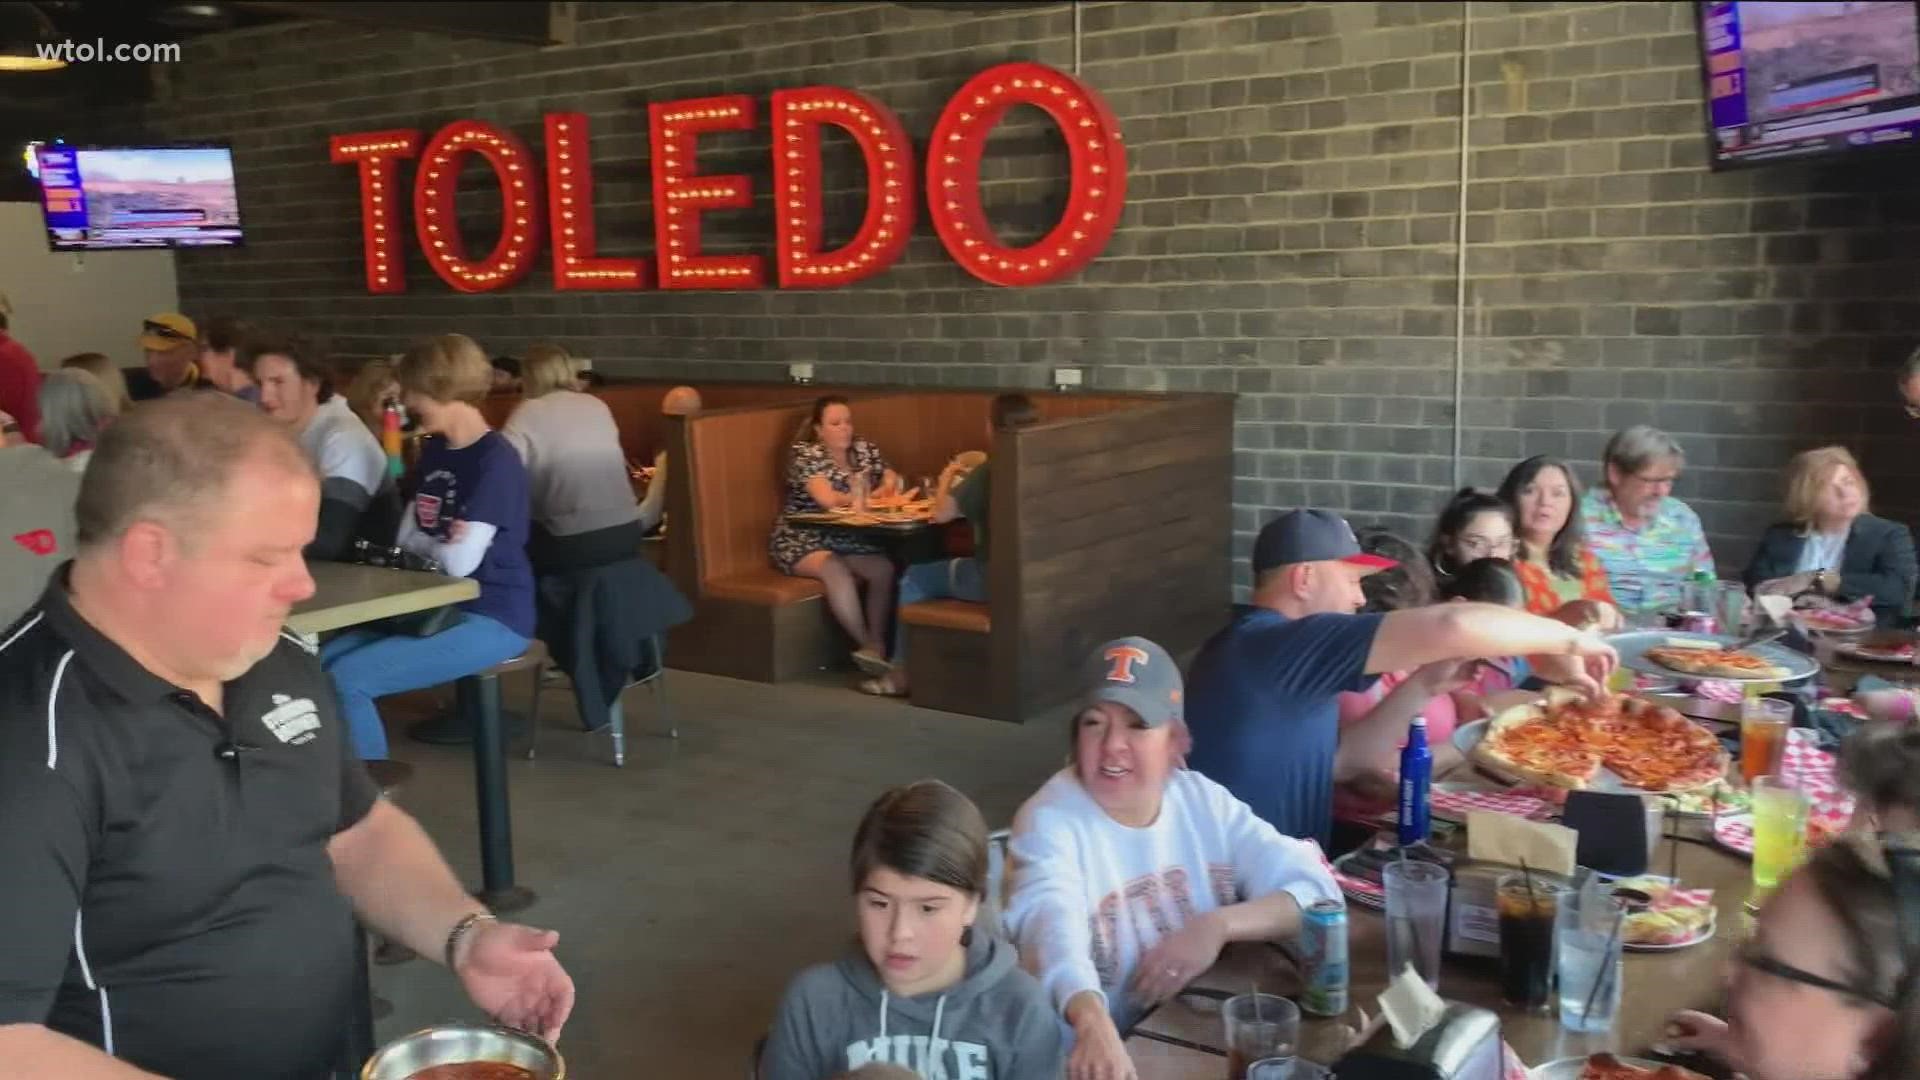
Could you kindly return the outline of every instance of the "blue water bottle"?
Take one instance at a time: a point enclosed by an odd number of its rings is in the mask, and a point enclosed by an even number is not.
[[[1401,754],[1398,802],[1398,842],[1402,847],[1426,841],[1430,833],[1429,797],[1432,757],[1426,738],[1426,720],[1417,715],[1412,720],[1406,742]]]

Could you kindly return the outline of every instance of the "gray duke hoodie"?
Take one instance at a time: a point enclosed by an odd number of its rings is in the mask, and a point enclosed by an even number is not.
[[[856,940],[840,960],[807,968],[789,986],[762,1056],[759,1080],[825,1080],[868,1063],[891,1063],[914,1071],[925,1080],[1059,1080],[1065,1060],[1064,1030],[1036,979],[1017,967],[1014,947],[983,932],[972,936],[963,981],[945,991],[907,998],[889,995]]]

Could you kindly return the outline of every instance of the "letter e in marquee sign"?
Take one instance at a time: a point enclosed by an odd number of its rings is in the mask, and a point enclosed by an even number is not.
[[[1125,205],[1126,157],[1118,122],[1100,96],[1084,82],[1043,65],[1019,61],[995,66],[969,80],[947,103],[927,144],[923,189],[917,181],[911,140],[892,111],[869,95],[831,85],[774,91],[770,109],[774,271],[780,288],[832,288],[881,274],[904,254],[924,192],[925,206],[944,248],[967,272],[990,284],[1018,287],[1051,283],[1078,271],[1105,249]],[[765,286],[765,258],[751,253],[712,254],[702,251],[701,218],[709,211],[747,208],[753,204],[753,181],[744,175],[703,175],[697,163],[700,135],[755,128],[755,101],[743,94],[649,104],[655,255],[649,259],[597,255],[588,118],[580,113],[547,114],[543,164],[513,133],[477,120],[455,120],[423,142],[416,129],[363,132],[332,137],[331,161],[358,166],[366,285],[370,293],[405,292],[403,232],[395,161],[417,157],[412,200],[415,235],[429,267],[458,292],[488,292],[512,286],[531,270],[545,232],[550,233],[554,287],[561,290],[747,289]],[[1018,249],[1000,243],[983,211],[979,187],[981,161],[989,135],[1011,107],[1023,104],[1041,109],[1061,128],[1069,151],[1069,195],[1065,214],[1042,240]],[[829,124],[850,135],[865,161],[868,203],[855,237],[834,251],[823,251],[821,129]],[[456,179],[468,153],[489,164],[501,199],[501,233],[490,252],[476,260],[466,251],[455,214]]]

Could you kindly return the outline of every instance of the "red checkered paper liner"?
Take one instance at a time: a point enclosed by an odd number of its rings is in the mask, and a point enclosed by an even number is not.
[[[1374,907],[1384,907],[1384,883],[1370,881],[1346,874],[1336,868],[1332,874],[1345,895],[1357,902]]]
[[[1808,793],[1811,805],[1809,817],[1810,841],[1817,846],[1846,828],[1853,814],[1855,800],[1837,782],[1835,756],[1807,742],[1790,738],[1782,751],[1781,775]],[[1719,818],[1712,827],[1716,841],[1731,850],[1751,856],[1753,846],[1751,814],[1743,813]]]
[[[1463,820],[1469,811],[1477,810],[1497,812],[1525,818],[1537,818],[1547,816],[1555,809],[1544,799],[1517,791],[1445,791],[1436,789],[1431,792],[1430,799],[1431,811],[1454,820]]]

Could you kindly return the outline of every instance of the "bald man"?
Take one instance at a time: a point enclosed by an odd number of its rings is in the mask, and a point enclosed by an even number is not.
[[[326,1076],[339,1064],[354,993],[353,917],[423,955],[446,961],[480,1009],[504,1023],[556,1037],[572,1006],[573,986],[552,952],[557,934],[497,922],[464,891],[417,822],[378,795],[350,748],[331,684],[306,644],[281,629],[290,609],[315,591],[300,551],[313,539],[321,492],[312,466],[283,424],[229,396],[199,391],[138,405],[104,431],[80,486],[76,556],[58,569],[34,608],[0,642],[0,938],[0,1075],[92,1080]]]
[[[646,493],[640,505],[640,522],[643,533],[651,534],[660,526],[665,511],[667,455],[664,449],[656,454],[653,473]],[[682,417],[697,415],[704,406],[699,392],[694,387],[682,385],[672,388],[662,399],[661,411],[663,416]]]

